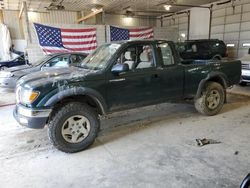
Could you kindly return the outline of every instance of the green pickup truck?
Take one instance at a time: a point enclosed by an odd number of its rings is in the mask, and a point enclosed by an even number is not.
[[[194,103],[197,110],[204,115],[215,115],[220,111],[226,101],[226,88],[239,83],[241,76],[241,61],[219,61],[191,60],[183,61],[180,59],[173,42],[162,40],[137,40],[106,44],[99,47],[76,67],[64,68],[55,69],[27,75],[18,81],[16,91],[16,107],[14,111],[14,116],[19,123],[30,128],[40,129],[48,125],[48,134],[51,141],[55,147],[64,152],[77,152],[83,150],[92,144],[95,140],[100,126],[99,117],[113,112],[166,102],[183,101],[187,99],[194,99]]]

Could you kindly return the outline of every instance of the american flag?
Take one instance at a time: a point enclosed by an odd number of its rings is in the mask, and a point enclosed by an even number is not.
[[[96,32],[96,28],[80,29],[72,29],[58,28],[44,25],[40,24],[34,23],[34,26],[38,37],[39,43],[41,47],[45,54],[59,53],[64,52],[82,52],[89,53],[96,49],[97,47]]]
[[[153,29],[152,27],[142,28],[127,29],[115,27],[114,26],[110,26],[110,40],[113,41],[129,40],[138,39],[150,39],[154,37]]]

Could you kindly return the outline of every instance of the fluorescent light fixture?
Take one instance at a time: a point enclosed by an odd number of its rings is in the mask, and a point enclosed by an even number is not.
[[[99,11],[100,10],[96,8],[92,8],[91,11],[94,12],[94,13]]]
[[[184,34],[183,32],[181,35],[182,38],[185,38],[186,36],[185,32]]]
[[[170,8],[173,6],[169,5],[164,5],[164,8],[168,11],[170,11]]]
[[[235,44],[230,43],[225,46],[229,47],[235,47]]]
[[[250,47],[250,43],[243,43],[243,47]]]

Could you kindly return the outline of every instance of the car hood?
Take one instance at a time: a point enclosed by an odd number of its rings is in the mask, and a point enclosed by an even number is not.
[[[36,72],[40,70],[40,68],[35,66],[25,65],[21,66],[20,66],[9,68],[4,70],[5,72],[9,72],[13,74],[16,77],[20,77],[30,73]]]
[[[17,85],[24,85],[29,88],[32,88],[41,86],[45,86],[48,84],[52,84],[52,86],[61,82],[64,82],[62,83],[66,85],[67,81],[73,81],[88,80],[88,75],[97,72],[96,70],[92,70],[74,67],[69,67],[65,68],[55,68],[45,71],[35,72],[37,73],[32,73],[23,77],[18,81]]]

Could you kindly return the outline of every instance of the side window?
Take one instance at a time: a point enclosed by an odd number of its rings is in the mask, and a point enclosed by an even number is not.
[[[134,68],[136,61],[136,48],[134,47],[128,47],[127,49],[123,51],[117,61],[117,63],[126,64],[129,66],[129,70],[132,70]]]
[[[68,55],[63,55],[65,56],[58,56],[50,60],[45,66],[48,67],[67,67],[68,65],[69,58]]]
[[[139,46],[137,47],[138,61],[136,65],[136,69],[143,69],[147,68],[154,67],[155,63],[154,65],[153,52],[153,50],[151,45],[146,45],[142,46]]]
[[[85,56],[74,54],[75,55],[71,55],[70,58],[70,64],[77,65],[81,63],[85,58]]]
[[[174,64],[174,60],[171,48],[168,44],[169,43],[162,43],[164,44],[159,44],[158,47],[160,48],[162,56],[163,61],[163,65],[168,66],[168,65],[172,65]]]

